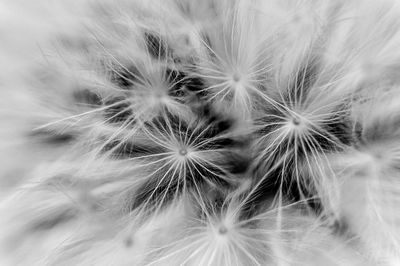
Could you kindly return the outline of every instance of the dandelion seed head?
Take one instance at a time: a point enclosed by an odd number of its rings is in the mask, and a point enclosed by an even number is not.
[[[57,265],[191,265],[209,266],[312,265],[370,265],[361,260],[347,261],[348,251],[353,249],[375,262],[398,264],[400,239],[398,206],[399,196],[400,135],[398,70],[400,25],[397,5],[388,4],[395,0],[372,1],[360,6],[361,0],[338,1],[270,0],[134,0],[62,1],[49,5],[47,0],[37,0],[34,4],[16,3],[0,5],[10,9],[0,30],[3,40],[0,56],[6,64],[0,72],[1,102],[1,159],[6,162],[0,170],[1,197],[0,220],[0,264],[29,265],[33,263]],[[337,244],[351,241],[353,245],[344,252]],[[2,255],[16,257],[5,264]]]

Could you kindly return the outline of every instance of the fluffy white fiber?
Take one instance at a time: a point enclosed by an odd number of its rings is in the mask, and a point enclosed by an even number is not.
[[[400,265],[400,6],[396,0],[136,0],[36,1],[2,0],[0,7],[0,265],[125,265],[306,266]]]

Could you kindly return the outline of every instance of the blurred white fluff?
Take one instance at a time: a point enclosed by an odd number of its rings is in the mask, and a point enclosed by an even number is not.
[[[0,184],[0,265],[254,265],[400,265],[400,114],[399,74],[400,68],[400,9],[397,1],[353,0],[349,1],[283,0],[155,0],[17,1],[5,0],[0,3]]]
[[[399,204],[399,170],[398,166],[399,158],[398,138],[399,132],[397,127],[399,116],[399,99],[395,89],[372,94],[377,96],[357,106],[358,110],[355,114],[363,129],[361,133],[362,141],[355,150],[350,150],[345,154],[337,155],[337,162],[333,160],[342,170],[338,171],[342,183],[339,189],[340,193],[338,199],[337,212],[341,215],[343,220],[360,239],[368,253],[375,257],[384,265],[399,265],[400,240],[398,202]]]

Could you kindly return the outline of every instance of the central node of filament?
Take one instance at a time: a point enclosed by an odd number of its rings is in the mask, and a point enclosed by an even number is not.
[[[179,154],[182,156],[186,156],[188,153],[187,149],[183,148],[179,150]]]
[[[297,132],[303,132],[307,131],[308,126],[307,125],[307,121],[304,120],[301,116],[293,115],[288,118],[286,126],[290,131]]]
[[[218,233],[221,235],[223,235],[227,234],[228,230],[226,226],[222,225],[219,227]]]
[[[235,83],[238,83],[241,79],[241,77],[238,73],[234,73],[232,78]]]
[[[298,126],[301,124],[301,120],[297,117],[293,117],[292,120],[293,125]]]

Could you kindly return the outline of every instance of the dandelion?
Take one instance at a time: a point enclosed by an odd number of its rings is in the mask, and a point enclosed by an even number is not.
[[[299,70],[288,83],[288,87],[276,88],[277,92],[259,96],[266,102],[267,110],[258,113],[255,122],[255,131],[259,134],[253,147],[257,152],[257,160],[264,171],[258,184],[269,183],[275,184],[278,189],[277,199],[281,201],[283,197],[291,197],[298,200],[321,198],[328,193],[325,189],[335,184],[335,178],[328,178],[321,165],[328,161],[327,154],[342,151],[352,143],[352,122],[350,116],[348,93],[335,91],[332,87],[335,82],[329,83],[321,83],[319,69],[315,62],[309,61],[304,68]]]
[[[275,265],[279,266],[316,265],[400,265],[399,202],[399,100],[398,81],[399,5],[392,0],[379,1],[247,0],[115,0],[81,1],[72,5],[66,1],[38,1],[33,4],[5,1],[0,6],[1,59],[0,84],[0,161],[4,162],[0,170],[0,265],[205,265],[210,266]]]
[[[128,142],[119,142],[110,147],[108,152],[125,162],[133,162],[135,171],[142,172],[144,182],[137,193],[132,208],[141,207],[147,207],[147,205],[157,205],[156,209],[160,208],[165,202],[178,198],[181,193],[185,194],[192,190],[201,197],[205,185],[213,187],[226,187],[235,186],[241,181],[235,176],[247,170],[248,158],[243,154],[241,154],[244,140],[230,132],[234,126],[231,121],[213,117],[209,120],[202,118],[190,121],[185,121],[170,114],[168,116],[162,116],[155,119],[142,128],[141,138],[137,136]]]
[[[241,2],[236,2],[229,6],[227,10],[221,10],[223,18],[222,21],[217,20],[217,24],[206,31],[205,36],[202,41],[205,50],[194,69],[193,75],[204,79],[205,87],[198,91],[206,94],[207,101],[219,103],[230,106],[230,112],[236,112],[240,116],[248,117],[256,103],[254,96],[258,92],[263,84],[269,69],[266,43],[262,37],[260,39],[257,23],[258,14],[255,10]]]

